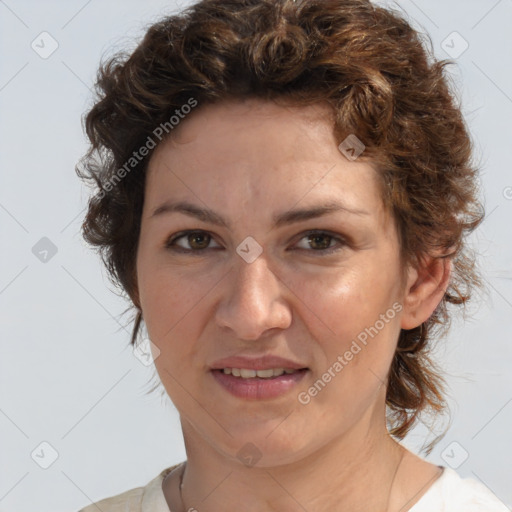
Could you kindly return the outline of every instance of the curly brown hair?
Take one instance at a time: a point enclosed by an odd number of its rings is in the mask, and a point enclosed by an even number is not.
[[[440,413],[445,409],[444,382],[430,355],[431,341],[445,333],[452,317],[447,305],[464,305],[482,282],[472,251],[467,247],[466,236],[478,226],[485,214],[477,196],[477,167],[473,160],[472,142],[444,67],[451,61],[434,59],[431,40],[414,30],[401,13],[378,7],[365,0],[203,0],[150,26],[138,47],[131,54],[119,53],[101,64],[96,84],[97,100],[84,119],[91,145],[76,173],[84,180],[96,185],[82,229],[85,240],[98,248],[112,282],[126,292],[136,311],[131,343],[135,345],[143,319],[138,297],[135,266],[144,194],[145,174],[152,147],[172,133],[169,120],[187,104],[204,105],[230,99],[251,97],[301,106],[328,101],[335,118],[334,132],[340,142],[349,134],[356,134],[366,147],[363,155],[378,167],[383,200],[393,215],[401,245],[403,268],[410,263],[417,265],[426,255],[452,258],[452,279],[439,305],[429,319],[416,328],[401,331],[389,375],[386,400],[390,433],[401,440],[423,412]]]

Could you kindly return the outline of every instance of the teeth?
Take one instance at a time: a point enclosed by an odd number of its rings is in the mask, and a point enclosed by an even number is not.
[[[260,370],[247,369],[229,368],[224,368],[223,371],[224,374],[232,375],[236,377],[240,377],[245,379],[258,377],[261,378],[272,378],[280,376],[284,374],[284,373],[289,374],[294,373],[298,370],[280,368]]]
[[[261,370],[253,371],[255,375],[259,377],[260,378],[272,378],[274,375],[274,370],[272,369],[269,369],[265,370]],[[242,376],[247,376],[243,374],[245,373],[244,372],[244,370],[242,370]],[[245,370],[246,373],[248,371],[246,370]]]

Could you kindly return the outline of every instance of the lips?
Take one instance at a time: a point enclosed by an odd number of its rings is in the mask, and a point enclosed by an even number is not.
[[[273,355],[265,355],[260,357],[234,356],[221,359],[214,362],[211,366],[211,370],[222,370],[225,368],[239,368],[255,370],[264,370],[276,368],[281,368],[297,370],[307,369],[306,365],[299,362]]]
[[[290,374],[282,374],[281,376],[270,378],[248,378],[246,379],[223,373],[221,370],[213,370],[209,373],[212,375],[214,382],[218,383],[222,389],[238,399],[249,400],[266,400],[275,399],[285,395],[289,395],[306,376],[310,372],[306,369],[301,370],[297,370]]]
[[[302,363],[289,359],[272,355],[266,355],[258,357],[235,356],[217,360],[212,364],[210,373],[213,377],[214,381],[220,385],[222,389],[239,399],[248,400],[266,400],[275,399],[291,392],[305,377],[309,373],[309,369]],[[261,378],[257,376],[249,378],[243,378],[234,374],[241,370],[243,374],[255,371],[263,371],[271,369],[290,370],[285,373],[278,371],[278,375],[271,378]],[[225,373],[225,369],[232,369]]]

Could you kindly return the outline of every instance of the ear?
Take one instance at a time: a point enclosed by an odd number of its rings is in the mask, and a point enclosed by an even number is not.
[[[409,267],[406,287],[404,291],[403,304],[403,312],[401,320],[401,328],[407,330],[412,329],[420,325],[430,317],[442,299],[450,281],[452,270],[452,258],[427,256],[420,260],[417,267]]]

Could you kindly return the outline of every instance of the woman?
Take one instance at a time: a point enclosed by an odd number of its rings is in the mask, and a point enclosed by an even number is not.
[[[444,78],[444,62],[436,62],[404,18],[364,0],[204,0],[152,26],[137,49],[127,59],[117,58],[102,67],[98,84],[100,97],[85,119],[91,147],[79,175],[98,184],[84,224],[85,240],[99,247],[110,272],[129,297],[137,313],[132,339],[136,347],[142,322],[146,325],[159,378],[180,414],[188,460],[164,471],[147,485],[98,502],[83,509],[179,512],[258,511],[507,511],[486,487],[418,457],[400,444],[421,414],[440,414],[444,408],[442,381],[427,353],[450,319],[448,304],[463,306],[480,280],[464,239],[482,220],[469,134]]]

